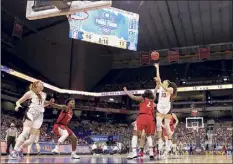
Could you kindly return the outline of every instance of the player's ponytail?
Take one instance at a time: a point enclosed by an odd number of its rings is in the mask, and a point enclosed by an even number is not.
[[[171,99],[174,100],[177,96],[177,86],[174,82],[170,82],[169,80],[169,86],[167,86],[173,88],[173,94],[171,95]]]
[[[40,81],[34,81],[34,82],[30,84],[29,89],[35,93],[40,101],[42,101],[42,95],[36,90],[36,86],[39,82],[40,84]]]

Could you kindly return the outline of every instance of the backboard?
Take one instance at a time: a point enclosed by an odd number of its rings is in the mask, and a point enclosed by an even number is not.
[[[187,117],[186,120],[186,128],[195,128],[199,129],[200,128],[204,128],[204,126],[203,117]]]
[[[109,7],[112,5],[112,1],[85,1],[65,0],[61,1],[47,0],[27,0],[26,14],[26,18],[30,20],[33,20],[46,18],[59,16],[72,14],[73,13],[84,11],[94,10],[104,8]]]

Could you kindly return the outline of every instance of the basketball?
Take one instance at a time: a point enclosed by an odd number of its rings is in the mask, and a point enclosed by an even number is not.
[[[191,115],[194,117],[196,117],[198,112],[196,109],[194,109],[191,111]]]
[[[159,58],[159,53],[157,51],[153,51],[151,54],[151,59],[154,60],[158,60]]]

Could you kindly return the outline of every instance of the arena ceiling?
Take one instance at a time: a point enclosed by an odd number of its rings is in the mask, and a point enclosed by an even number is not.
[[[214,0],[204,1],[183,1],[135,1],[128,0],[124,1],[113,1],[113,7],[141,14],[140,15],[139,42],[138,49],[140,51],[145,51],[157,49],[163,49],[175,47],[180,47],[204,44],[227,42],[232,42],[232,1],[218,1]],[[17,17],[24,22],[25,25],[23,37],[28,37],[26,36],[37,34],[42,31],[67,21],[65,16],[39,20],[29,21],[25,18],[26,0],[2,0],[2,24],[6,28],[4,32],[7,33],[12,31],[7,31],[7,26],[12,26],[15,17]],[[111,51],[120,51],[115,48],[110,47]]]

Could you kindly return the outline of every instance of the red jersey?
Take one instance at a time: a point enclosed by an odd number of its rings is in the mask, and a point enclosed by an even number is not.
[[[66,125],[67,126],[72,118],[73,114],[72,110],[70,109],[69,108],[67,112],[64,110],[61,111],[58,118],[56,122],[58,124]]]
[[[175,120],[173,116],[172,116],[170,120],[170,126],[174,126],[175,122]]]
[[[139,114],[146,114],[150,115],[154,117],[154,101],[149,99],[145,98],[143,102],[140,103],[139,112]]]

